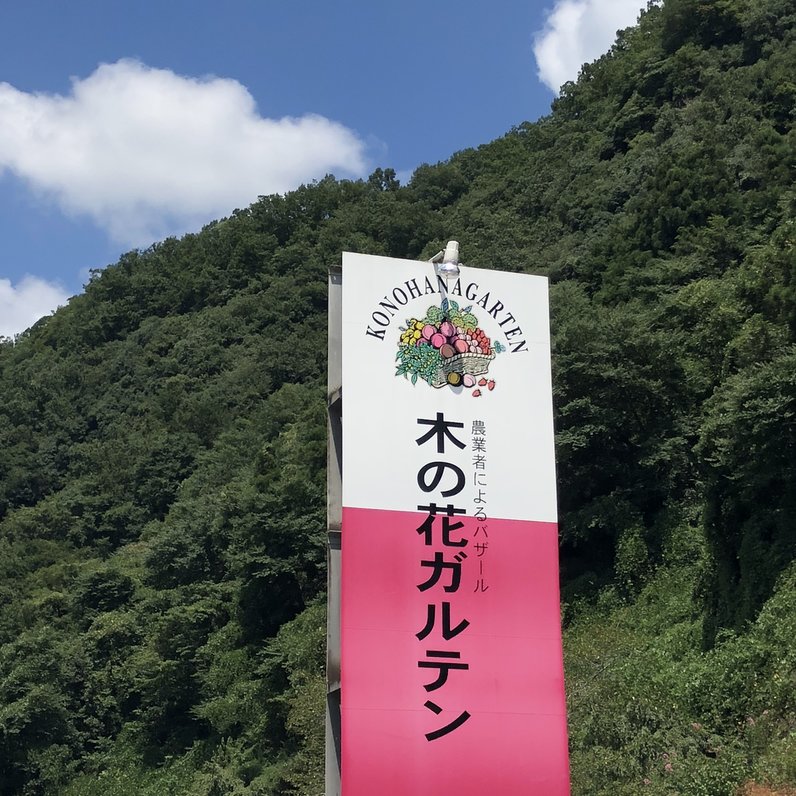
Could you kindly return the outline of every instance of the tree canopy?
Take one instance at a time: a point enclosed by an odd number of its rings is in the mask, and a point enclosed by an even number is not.
[[[425,260],[455,236],[469,264],[550,276],[565,635],[574,794],[729,796],[744,779],[796,784],[796,285],[793,115],[796,90],[796,9],[792,0],[667,0],[649,5],[636,26],[620,32],[611,50],[563,87],[548,116],[437,165],[422,165],[404,187],[388,167],[359,182],[326,178],[282,196],[267,196],[198,232],[132,252],[93,275],[82,294],[17,338],[0,343],[0,793],[68,796],[320,794],[322,790],[325,616],[326,272],[346,250]]]

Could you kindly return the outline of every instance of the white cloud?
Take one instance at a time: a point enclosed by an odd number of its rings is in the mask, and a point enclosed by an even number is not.
[[[24,331],[42,317],[49,314],[59,306],[66,304],[68,294],[58,285],[33,276],[25,276],[15,287],[9,279],[0,278],[0,337],[11,337]]]
[[[212,77],[198,79],[183,77],[168,70],[151,68],[131,59],[102,65],[86,79],[74,79],[70,96],[26,93],[0,82],[0,173],[6,167],[40,193],[55,200],[66,213],[89,216],[119,243],[140,247],[166,235],[183,232],[254,201],[258,195],[283,192],[330,172],[343,176],[360,176],[366,171],[365,145],[352,130],[319,115],[270,119],[261,117],[248,90],[235,80]]]
[[[534,34],[534,52],[540,81],[557,93],[563,83],[576,79],[583,64],[594,60],[608,50],[615,40],[617,31],[635,24],[642,8],[646,8],[645,0],[557,0],[555,6],[547,15],[544,28]]]

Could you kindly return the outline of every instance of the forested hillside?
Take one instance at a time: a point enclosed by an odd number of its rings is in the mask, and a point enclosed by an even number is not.
[[[793,117],[796,92],[796,9],[793,0],[670,0],[654,6],[554,101],[550,115],[440,164],[420,167],[403,187],[390,169],[379,169],[366,181],[323,180],[282,196],[269,196],[181,240],[169,239],[94,274],[84,292],[0,351],[0,795],[127,796],[322,794],[325,619],[325,386],[327,269],[346,250],[426,260],[450,238],[459,239],[466,264],[547,274],[551,285],[565,639],[573,781],[576,796],[731,796],[745,782],[796,786],[796,281]]]

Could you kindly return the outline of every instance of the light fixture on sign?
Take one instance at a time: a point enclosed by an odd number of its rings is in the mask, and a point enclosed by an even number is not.
[[[450,278],[458,278],[460,274],[459,263],[459,243],[456,241],[448,241],[445,250],[437,254],[430,261],[434,263],[436,274],[444,279],[447,283]]]

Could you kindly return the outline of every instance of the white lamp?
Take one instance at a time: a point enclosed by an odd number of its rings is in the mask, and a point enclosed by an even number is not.
[[[432,259],[435,265],[436,274],[446,280],[446,285],[449,278],[458,278],[460,274],[459,263],[459,243],[456,241],[448,241],[445,250]]]

